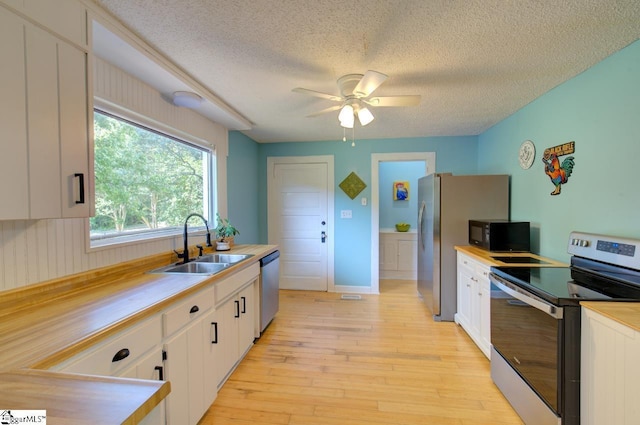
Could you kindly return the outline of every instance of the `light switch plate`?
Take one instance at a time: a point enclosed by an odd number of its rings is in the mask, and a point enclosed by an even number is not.
[[[366,206],[367,204],[367,199],[368,198],[365,197],[361,198],[361,204],[362,206]]]

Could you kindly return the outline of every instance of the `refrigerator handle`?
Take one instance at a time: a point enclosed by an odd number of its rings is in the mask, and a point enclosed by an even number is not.
[[[426,207],[426,203],[423,201],[420,207],[418,217],[418,238],[420,241],[421,246],[423,251],[424,251],[425,247],[424,232],[424,214]]]

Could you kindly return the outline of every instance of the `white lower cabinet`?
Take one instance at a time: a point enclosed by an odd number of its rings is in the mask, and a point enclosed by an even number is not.
[[[581,358],[581,396],[580,407],[581,425],[628,425],[640,423],[640,405],[638,401],[638,393],[640,389],[640,332],[623,325],[592,310],[582,307]]]
[[[251,347],[258,327],[256,320],[258,314],[256,298],[257,284],[260,268],[256,263],[180,301],[158,314],[94,346],[51,369],[64,372],[170,381],[171,391],[164,401],[145,417],[141,424],[148,425],[196,425],[217,396],[217,391]]]
[[[211,311],[203,320],[203,326],[202,328],[205,342],[203,376],[204,374],[204,386],[205,402],[209,405],[215,400],[223,372],[224,368],[225,349],[224,338],[221,334],[226,328],[224,321],[225,317],[221,310],[217,309]]]
[[[140,362],[146,362],[148,354],[159,350],[159,344],[162,338],[161,321],[159,316],[155,316],[140,323],[100,343],[56,366],[54,370],[72,373],[91,374],[106,376],[125,376],[132,377],[138,373],[136,369]],[[154,366],[162,366],[162,354]],[[159,379],[159,374],[151,374],[155,379]]]
[[[163,351],[159,346],[150,353],[117,376],[141,379],[154,380],[164,380],[164,372]],[[163,401],[153,409],[140,423],[140,425],[166,425],[165,402]]]
[[[388,231],[381,231],[379,234],[379,271],[381,279],[394,279],[415,280],[417,277],[417,234],[414,232],[398,232],[390,230]]]
[[[171,383],[171,392],[165,400],[168,424],[195,425],[206,411],[209,405],[205,405],[204,384],[204,377],[203,373],[206,341],[203,332],[204,320],[214,304],[214,288],[210,287],[191,296],[163,313],[165,369],[165,379]]]
[[[220,355],[218,359],[218,384],[220,387],[253,344],[255,333],[255,302],[254,302],[256,282],[252,280],[249,285],[216,308],[216,319],[218,330],[218,348]]]
[[[463,327],[472,339],[485,355],[490,359],[490,284],[489,277],[490,267],[472,259],[463,253],[458,252],[457,257],[457,312],[455,316],[456,323]]]
[[[195,425],[210,406],[204,404],[204,377],[203,373],[204,363],[204,342],[202,328],[203,320],[198,320],[169,339],[163,346],[166,353],[165,367],[166,375],[165,379],[171,382],[171,393],[166,397],[167,423],[174,424]]]
[[[161,316],[156,316],[126,330],[54,367],[53,370],[70,373],[123,377],[154,380],[163,380],[164,376],[163,351],[159,344],[162,338]],[[150,412],[140,424],[147,425],[166,425],[164,400]]]

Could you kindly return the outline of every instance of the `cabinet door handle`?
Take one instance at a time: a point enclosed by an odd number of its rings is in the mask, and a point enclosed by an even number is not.
[[[242,303],[242,313],[245,314],[246,312],[246,297],[242,296],[244,297],[241,297]]]
[[[199,311],[199,307],[196,305],[195,305],[191,307],[190,312],[191,314],[196,313]]]
[[[159,372],[159,379],[160,381],[164,381],[163,366],[157,366],[153,369],[156,370]]]
[[[218,323],[216,322],[211,322],[212,327],[213,331],[213,338],[211,339],[211,343],[213,344],[217,344],[218,342]]]
[[[130,350],[126,348],[123,348],[116,353],[112,359],[112,362],[117,362],[122,360],[126,358],[130,355]]]
[[[240,302],[237,300],[234,301],[235,305],[236,312],[234,317],[237,318],[241,317],[240,316]]]
[[[74,202],[77,204],[84,204],[85,202],[85,191],[84,178],[84,174],[82,173],[75,173],[74,176],[75,178],[79,178],[79,199]]]

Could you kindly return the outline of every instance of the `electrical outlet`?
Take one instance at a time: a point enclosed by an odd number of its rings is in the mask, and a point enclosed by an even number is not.
[[[341,218],[352,218],[352,210],[341,210]]]

